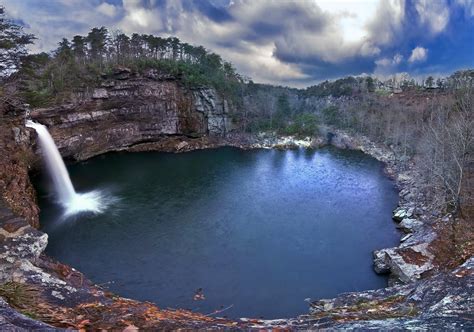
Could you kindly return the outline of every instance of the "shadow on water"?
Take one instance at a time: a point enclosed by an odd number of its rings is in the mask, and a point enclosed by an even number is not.
[[[391,181],[384,176],[381,163],[359,152],[333,149],[281,151],[275,150],[256,150],[246,151],[230,148],[179,153],[111,153],[67,167],[79,193],[101,188],[120,198],[104,215],[80,214],[57,226],[61,211],[47,194],[50,190],[47,178],[39,176],[33,179],[38,191],[41,223],[50,236],[47,253],[61,261],[78,268],[96,283],[107,283],[112,291],[124,296],[154,302],[163,307],[178,307],[207,313],[232,305],[223,315],[234,317],[262,317],[269,318],[288,317],[306,313],[308,309],[306,298],[331,297],[343,292],[386,287],[387,278],[373,273],[371,250],[395,245],[400,237],[391,220],[391,211],[396,205],[398,196]],[[204,300],[195,301],[193,297],[198,288],[203,288]]]

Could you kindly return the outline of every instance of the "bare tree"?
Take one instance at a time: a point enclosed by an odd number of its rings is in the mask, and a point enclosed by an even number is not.
[[[456,91],[454,103],[450,105],[438,104],[431,108],[424,130],[423,143],[419,145],[423,161],[422,165],[428,184],[435,193],[441,193],[439,202],[452,208],[453,213],[460,213],[465,197],[462,196],[465,177],[467,170],[472,167],[473,161],[474,129],[474,104],[473,89],[469,87]]]

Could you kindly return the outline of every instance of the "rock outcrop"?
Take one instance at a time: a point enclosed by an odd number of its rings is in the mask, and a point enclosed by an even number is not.
[[[82,160],[104,152],[128,149],[145,145],[163,143],[173,136],[181,136],[185,138],[223,137],[232,130],[230,118],[231,108],[228,101],[224,99],[213,89],[206,88],[190,90],[182,86],[179,82],[168,77],[164,78],[150,71],[141,76],[134,75],[127,71],[122,70],[105,77],[100,87],[76,94],[71,103],[47,109],[36,109],[31,114],[32,119],[47,125],[63,157]]]
[[[474,259],[473,257],[452,272],[438,274],[428,279],[419,281],[406,285],[399,285],[383,289],[371,291],[345,294],[335,299],[314,301],[311,306],[311,327],[319,329],[324,328],[374,330],[411,329],[432,330],[469,330],[474,328],[474,315],[472,311],[474,304]]]
[[[58,329],[52,326],[33,319],[22,314],[10,307],[6,301],[0,298],[0,330],[5,331],[58,331]]]

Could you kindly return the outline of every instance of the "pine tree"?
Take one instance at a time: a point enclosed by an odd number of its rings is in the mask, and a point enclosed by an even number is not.
[[[5,9],[0,6],[0,76],[8,75],[20,67],[22,58],[27,55],[28,52],[26,46],[33,43],[34,35],[25,33],[22,27],[14,23],[10,20],[6,18]]]

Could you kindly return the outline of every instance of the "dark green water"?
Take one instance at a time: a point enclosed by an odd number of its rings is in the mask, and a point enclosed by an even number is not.
[[[387,279],[373,273],[371,252],[375,249],[395,245],[400,237],[391,220],[391,212],[398,198],[392,182],[384,176],[381,163],[359,152],[327,148],[315,151],[241,150],[230,148],[179,154],[155,153],[119,153],[109,154],[67,167],[77,191],[82,192],[102,188],[121,200],[100,216],[82,215],[60,221],[61,211],[46,194],[50,191],[47,177],[35,177],[41,211],[41,222],[50,237],[47,249],[48,254],[82,271],[92,280],[123,296],[155,302],[161,307],[178,307],[208,313],[223,307],[234,306],[221,314],[231,317],[288,317],[308,312],[307,298],[333,297],[342,292],[386,287]],[[206,300],[194,301],[193,296],[198,288],[202,288]]]

